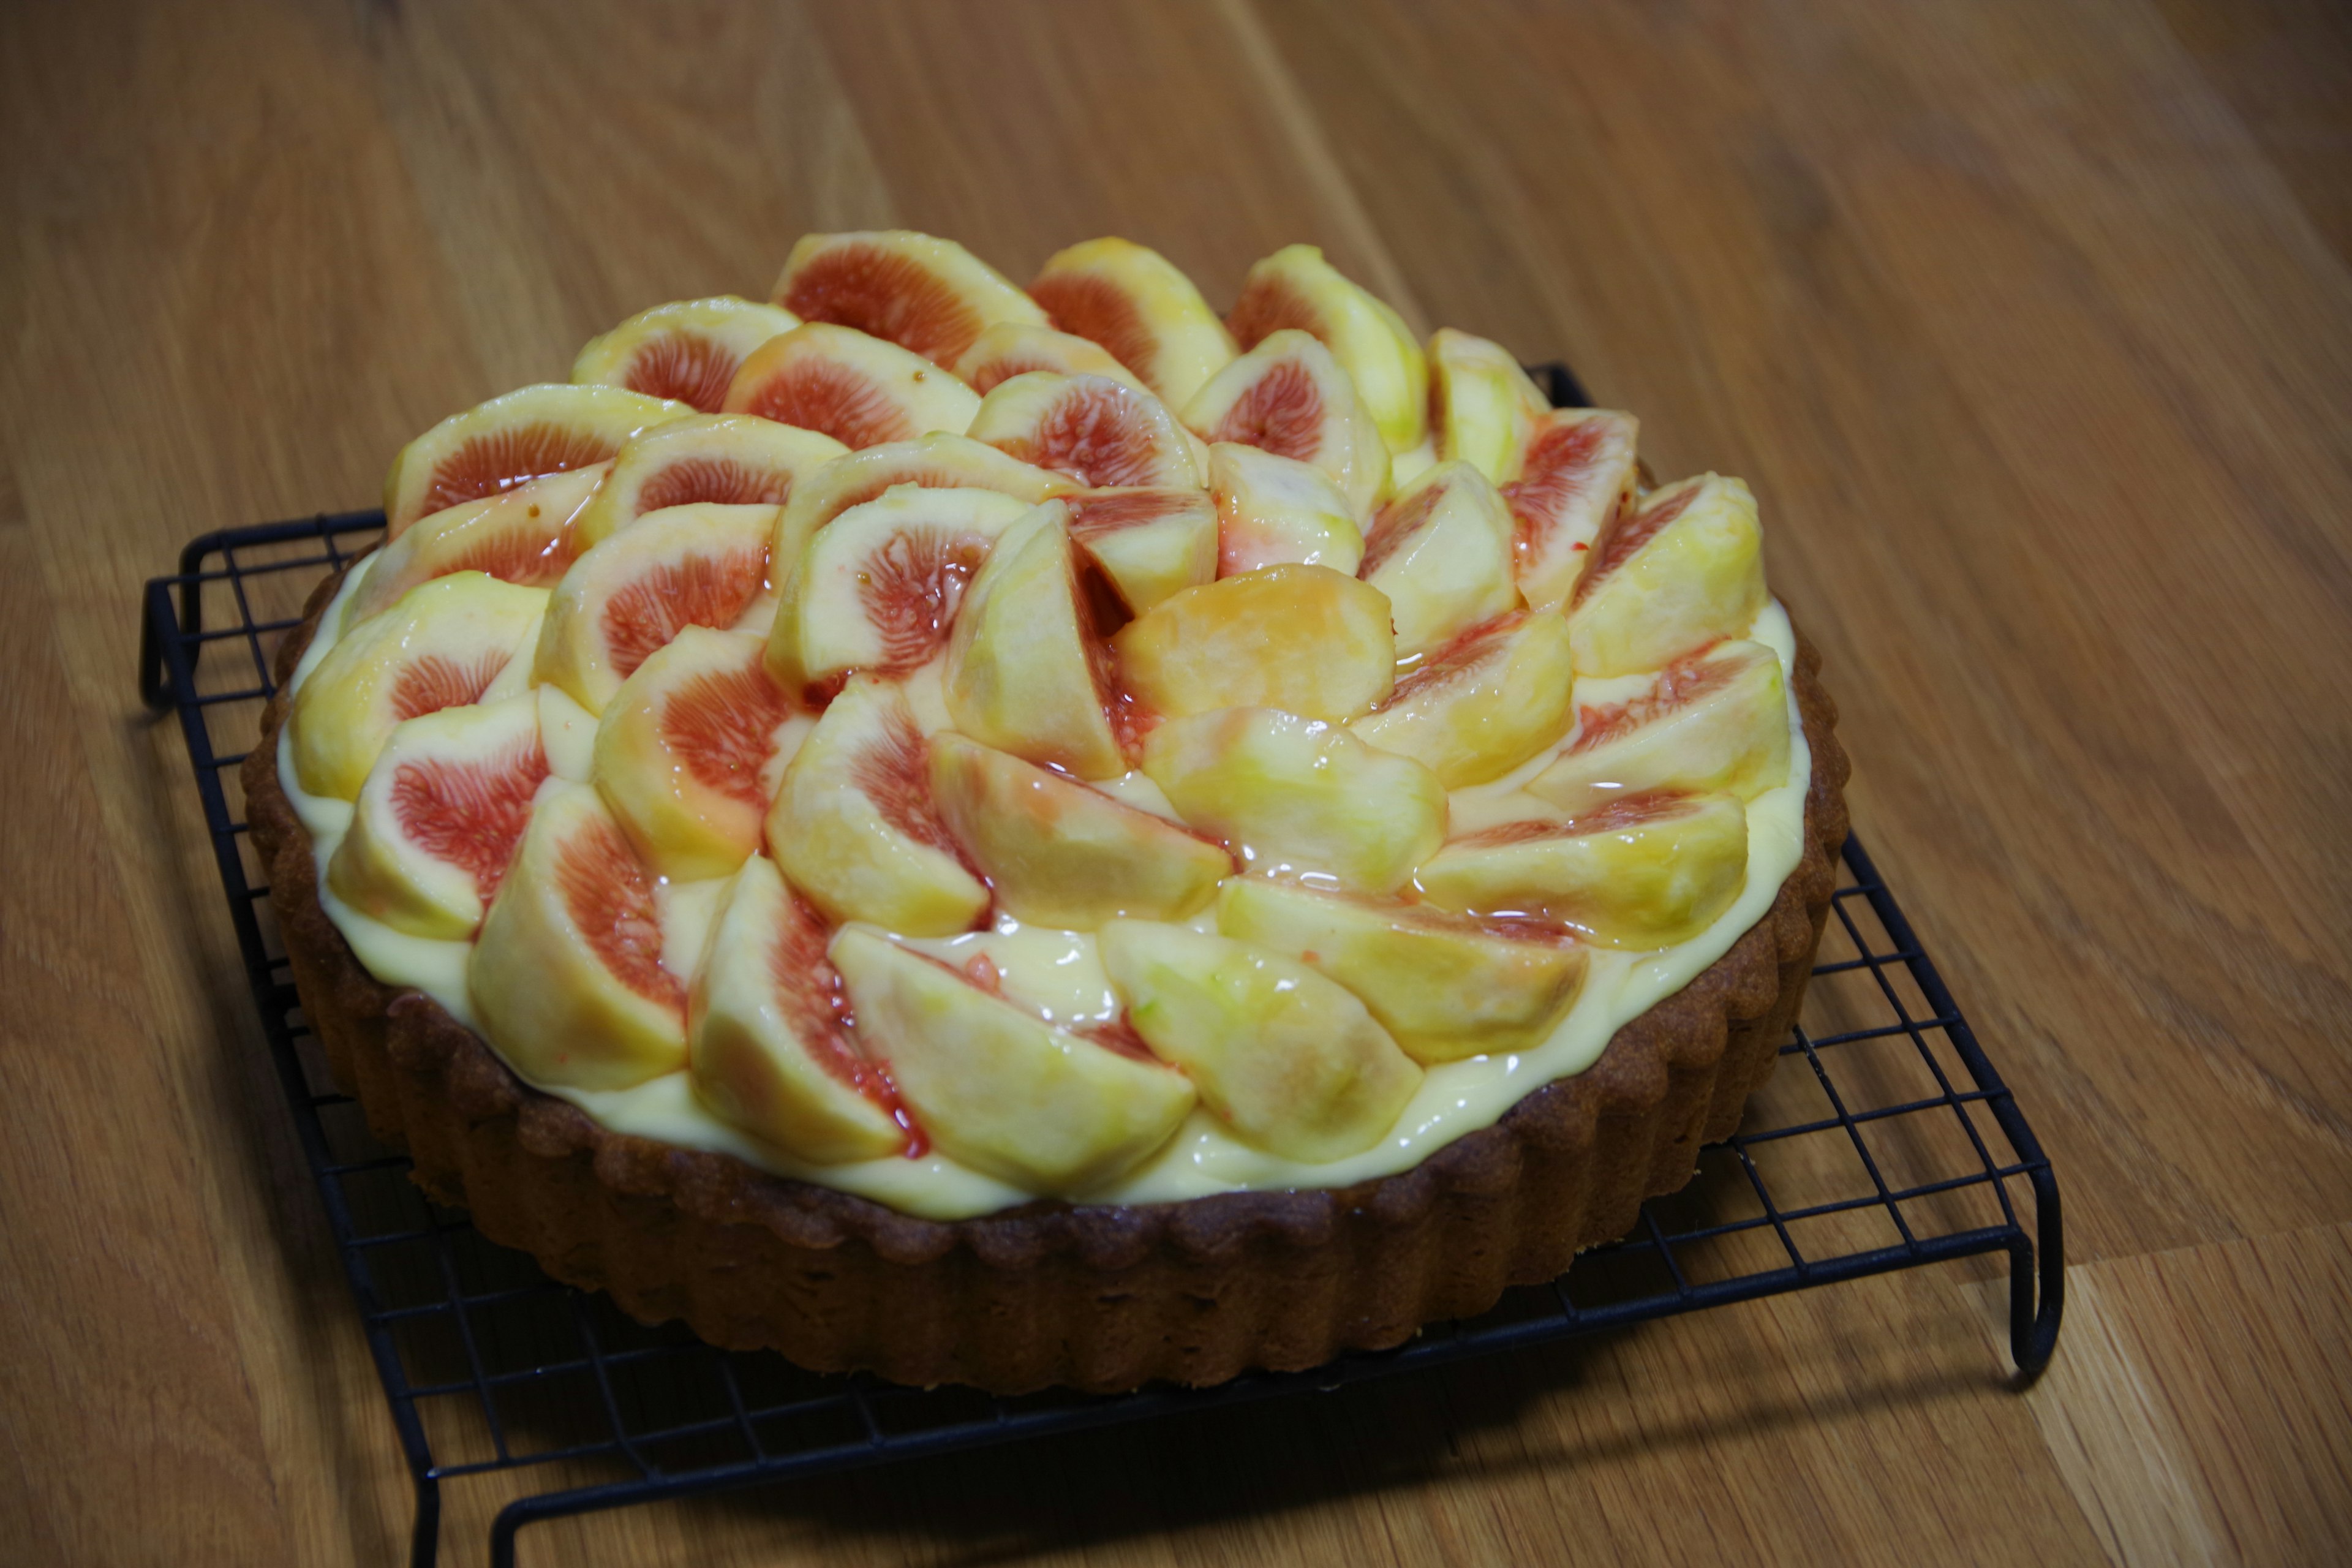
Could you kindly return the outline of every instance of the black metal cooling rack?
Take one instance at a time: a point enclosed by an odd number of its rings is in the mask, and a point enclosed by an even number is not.
[[[2039,1144],[1860,843],[1852,840],[1803,1019],[1738,1135],[1702,1152],[1699,1174],[1683,1193],[1648,1204],[1633,1236],[1589,1253],[1551,1285],[1515,1290],[1484,1318],[1437,1325],[1396,1351],[1349,1356],[1308,1373],[1248,1376],[1207,1391],[1155,1388],[1118,1397],[1054,1394],[1013,1400],[803,1373],[773,1355],[719,1352],[675,1326],[646,1329],[597,1297],[550,1281],[527,1257],[486,1242],[459,1213],[436,1208],[404,1178],[409,1162],[373,1142],[307,1031],[243,823],[236,765],[257,737],[275,647],[320,575],[375,541],[383,518],[365,511],[206,535],[185,547],[179,574],[147,584],[140,684],[150,706],[177,711],[253,995],[344,1267],[415,1488],[412,1564],[436,1561],[443,1483],[502,1471],[516,1487],[489,1531],[490,1561],[508,1568],[520,1528],[538,1521],[1344,1384],[1733,1302],[1973,1257],[2005,1254],[2011,1280],[2011,1345],[2021,1385],[2047,1364],[2060,1324],[2063,1282],[2058,1190]]]

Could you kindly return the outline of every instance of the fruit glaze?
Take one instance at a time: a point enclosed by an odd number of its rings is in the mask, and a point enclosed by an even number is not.
[[[1811,757],[1790,684],[1795,634],[1763,584],[1756,502],[1741,480],[1707,475],[1652,489],[1638,479],[1633,416],[1552,407],[1496,344],[1448,330],[1420,344],[1396,313],[1301,245],[1259,261],[1225,319],[1156,252],[1107,237],[1057,254],[1025,292],[951,241],[887,231],[803,237],[767,305],[728,297],[655,307],[586,345],[568,384],[528,386],[442,422],[402,451],[386,482],[387,542],[348,573],[297,668],[278,777],[312,840],[323,908],[377,980],[427,993],[531,1084],[607,1126],[950,1220],[1051,1197],[1120,1205],[1349,1184],[1402,1171],[1598,1058],[1619,1027],[1685,985],[1763,918],[1802,857]]]

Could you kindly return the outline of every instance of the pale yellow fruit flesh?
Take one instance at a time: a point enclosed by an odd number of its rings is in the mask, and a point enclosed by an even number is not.
[[[1443,646],[1467,629],[1517,607],[1520,599],[1513,577],[1513,521],[1498,492],[1474,466],[1454,460],[1432,468],[1383,507],[1369,532],[1360,574],[1391,599],[1399,657],[1408,658]]]
[[[1423,1074],[1352,993],[1295,960],[1237,942],[1168,924],[1116,920],[1102,928],[1101,955],[1133,1026],[1159,1056],[1181,1067],[1219,1123],[1238,1141],[1285,1158],[1318,1164],[1358,1154],[1382,1138],[1420,1084]]]
[[[1611,799],[1653,791],[1727,792],[1748,801],[1786,781],[1790,759],[1784,678],[1776,653],[1760,643],[1736,641],[1718,645],[1701,658],[1676,662],[1633,693],[1610,704],[1582,708],[1577,734],[1557,761],[1527,784],[1528,792],[1572,814],[1602,806]]]
[[[870,447],[827,462],[796,484],[778,520],[772,552],[780,579],[789,575],[812,537],[845,511],[874,500],[898,486],[993,490],[1032,506],[1080,489],[1072,479],[1020,461],[962,435],[934,433],[915,439]]]
[[[1075,245],[1050,257],[1031,286],[1031,295],[1045,306],[1064,330],[1092,336],[1174,408],[1181,408],[1204,383],[1235,358],[1238,351],[1227,329],[1184,273],[1155,251],[1120,237],[1103,237]]]
[[[1332,268],[1318,247],[1294,243],[1252,266],[1229,322],[1244,348],[1252,347],[1273,329],[1293,326],[1309,331],[1327,345],[1353,383],[1391,452],[1409,451],[1425,438],[1429,371],[1422,348],[1396,310]]]
[[[1072,497],[1071,535],[1109,583],[1130,616],[1143,613],[1181,589],[1212,582],[1218,574],[1219,518],[1210,497],[1198,489],[1170,487],[1124,487],[1085,491]]]
[[[660,353],[670,340],[689,353],[715,351],[738,363],[765,342],[801,324],[799,318],[777,307],[727,295],[661,304],[635,314],[587,342],[575,359],[570,378],[573,384],[628,387],[638,368],[639,354],[646,350]]]
[[[1767,600],[1761,561],[1761,534],[1754,497],[1744,481],[1709,474],[1672,486],[1647,498],[1639,510],[1604,528],[1570,605],[1569,616],[1578,673],[1603,677],[1652,670],[1717,638],[1743,637]]]
[[[1137,1059],[1058,1029],[1026,1010],[981,989],[943,964],[898,946],[869,927],[851,925],[835,934],[830,952],[848,988],[861,1045],[869,1056],[883,1060],[929,1136],[940,1149],[975,1169],[1036,1193],[1080,1193],[1119,1175],[1165,1142],[1194,1104],[1194,1089],[1183,1076],[1159,1063]]]
[[[1235,441],[1262,446],[1260,424],[1246,417],[1252,409],[1278,409],[1277,426],[1300,425],[1307,432],[1305,446],[1275,454],[1313,463],[1331,477],[1348,500],[1350,516],[1362,520],[1391,490],[1390,453],[1370,414],[1363,406],[1351,379],[1320,342],[1305,331],[1286,328],[1275,332],[1218,373],[1180,408],[1182,424],[1204,442]]]
[[[1177,592],[1122,628],[1113,639],[1122,679],[1138,701],[1154,713],[1178,718],[1234,705],[1273,707],[1307,717],[1342,721],[1369,711],[1391,692],[1395,681],[1395,649],[1389,601],[1377,589],[1326,566],[1292,563],[1266,568]]]
[[[429,513],[383,546],[363,583],[344,607],[341,625],[349,628],[391,606],[418,584],[461,571],[477,570],[512,583],[530,575],[540,579],[522,585],[545,586],[583,545],[576,525],[600,491],[612,465],[598,464],[531,481],[499,495]]]
[[[776,732],[793,720],[792,707],[761,668],[763,640],[750,634],[689,626],[645,662],[622,686],[600,719],[593,747],[593,776],[642,858],[658,874],[683,880],[730,875],[759,846],[769,799],[760,772],[773,751]],[[673,724],[697,724],[707,732],[755,726],[761,734],[736,737],[749,776],[713,781],[696,773],[695,760],[682,753]],[[673,713],[673,705],[698,711]]]
[[[1508,352],[1491,341],[1444,327],[1432,335],[1427,350],[1436,459],[1468,461],[1496,485],[1517,479],[1534,421],[1549,410],[1549,401]]]
[[[1449,790],[1499,778],[1562,738],[1570,726],[1573,670],[1570,637],[1565,619],[1550,612],[1516,612],[1464,635],[1456,643],[1434,651],[1400,679],[1387,701],[1349,726],[1354,734],[1384,751],[1413,758],[1432,769]]]
[[[1252,877],[1228,879],[1218,894],[1217,921],[1220,933],[1296,959],[1344,986],[1360,998],[1406,1053],[1423,1065],[1534,1047],[1547,1038],[1575,1000],[1589,967],[1586,949],[1565,931],[1536,927],[1510,934],[1497,921],[1486,924],[1401,902],[1352,898],[1284,880]]]
[[[386,476],[384,496],[388,539],[395,539],[420,517],[471,496],[437,500],[436,479],[444,462],[469,450],[493,449],[521,436],[544,450],[533,471],[505,474],[502,488],[511,488],[530,479],[606,460],[633,437],[659,424],[696,413],[691,405],[607,386],[549,383],[523,387],[444,420],[404,447]]]
[[[1314,466],[1234,443],[1216,443],[1210,447],[1209,489],[1219,517],[1219,574],[1229,576],[1286,563],[1323,565],[1353,575],[1362,558],[1365,541],[1351,514],[1349,503],[1328,475]]]
[[[740,487],[727,504],[784,504],[810,475],[849,450],[831,437],[745,415],[695,415],[664,424],[632,439],[615,455],[608,479],[577,518],[573,536],[583,551],[636,521],[644,514],[680,502],[666,498],[699,475],[706,485]]]

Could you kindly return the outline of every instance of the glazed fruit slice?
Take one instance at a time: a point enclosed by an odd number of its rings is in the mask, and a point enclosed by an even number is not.
[[[1633,505],[1636,473],[1635,446],[1639,425],[1632,416],[1603,410],[1562,410],[1541,416],[1535,425],[1519,476],[1502,489],[1516,523],[1517,578],[1521,592],[1530,607],[1546,610],[1563,604],[1576,588],[1592,542],[1610,518]]]
[[[1568,930],[1528,922],[1481,921],[1399,900],[1368,899],[1310,888],[1295,881],[1251,877],[1231,879],[1218,894],[1217,918],[1220,933],[1299,961],[1354,993],[1406,1054],[1423,1065],[1532,1048],[1547,1038],[1575,1001],[1588,970],[1588,952]]]
[[[821,1165],[885,1158],[909,1149],[909,1131],[887,1073],[862,1056],[847,1026],[845,994],[825,952],[832,933],[766,857],[752,857],[735,879],[692,992],[688,1047],[692,1087],[698,1100],[724,1121],[794,1157]]]
[[[1000,321],[1047,326],[1045,312],[1033,300],[958,243],[909,230],[807,235],[795,243],[775,289],[776,302],[809,321],[835,323],[893,342],[942,367],[952,367],[985,329]]]
[[[958,730],[983,743],[1090,780],[1118,777],[1129,770],[1124,738],[1116,721],[1120,710],[1108,655],[1095,631],[1079,581],[1080,558],[1067,531],[1067,504],[1048,501],[1009,529],[976,577],[947,645],[945,692],[948,711]]]
[[[1548,400],[1507,350],[1488,340],[1447,328],[1434,332],[1428,346],[1430,427],[1436,459],[1468,461],[1496,485],[1519,479],[1534,429],[1551,409]]]
[[[1375,423],[1360,403],[1351,381],[1320,342],[1302,331],[1285,330],[1272,334],[1206,383],[1181,409],[1182,423],[1204,441],[1240,443],[1323,468],[1347,498],[1351,516],[1365,519],[1390,488],[1389,455]]]
[[[1200,387],[1237,355],[1233,338],[1188,277],[1155,251],[1121,238],[1108,237],[1082,242],[1053,256],[1030,286],[1030,296],[1051,314],[1059,330],[1093,341],[1135,374],[1172,408],[1181,409]]]
[[[509,584],[476,571],[440,577],[412,589],[399,602],[344,635],[305,679],[295,698],[289,721],[297,780],[310,794],[353,801],[394,729],[406,720],[482,700],[519,658],[526,658],[550,597],[547,590]]]
[[[1369,746],[1341,727],[1265,708],[1232,708],[1167,721],[1153,731],[1143,751],[1142,767],[1188,825],[1228,846],[1249,870],[1327,874],[1351,889],[1387,894],[1401,887],[1445,838],[1448,805],[1443,784],[1420,763]]]
[[[1707,474],[1653,492],[1636,510],[1622,511],[1601,531],[1570,602],[1569,619],[1579,674],[1602,677],[1653,670],[1717,638],[1743,637],[1766,602],[1761,560],[1761,537],[1755,500],[1744,481]]]
[[[533,668],[534,681],[557,685],[591,713],[601,715],[621,686],[651,655],[688,626],[732,627],[766,587],[768,543],[778,510],[775,507],[696,504],[648,514],[582,554],[554,589]]]
[[[1416,880],[1428,900],[1443,909],[1486,916],[1534,919],[1576,926],[1602,944],[1646,951],[1695,938],[1729,908],[1745,886],[1748,855],[1747,812],[1736,795],[1662,794],[1622,799],[1572,820],[1508,823],[1455,839],[1421,866]]]
[[[1030,372],[1003,382],[987,394],[967,428],[969,436],[1021,461],[1063,474],[1087,488],[1145,486],[1199,486],[1202,482],[1186,433],[1157,398],[1118,381],[1097,375]]]
[[[1391,601],[1399,657],[1409,658],[1444,645],[1469,628],[1518,606],[1512,566],[1513,523],[1499,494],[1475,468],[1456,459],[1429,469],[1381,510],[1368,532],[1359,574]]]
[[[811,474],[849,450],[828,436],[751,416],[698,415],[669,422],[630,441],[615,457],[609,476],[580,515],[573,530],[579,549],[587,549],[651,512],[688,504],[783,505]]]
[[[1157,1055],[1180,1066],[1225,1131],[1244,1143],[1290,1160],[1320,1164],[1363,1152],[1385,1135],[1420,1085],[1422,1073],[1351,993],[1300,963],[1235,941],[1173,925],[1118,920],[1105,926],[1099,937],[1102,957],[1133,1026]]]
[[[822,433],[854,449],[909,439],[931,431],[963,432],[979,406],[979,397],[965,384],[919,354],[847,327],[811,321],[763,344],[743,363],[721,404],[724,413],[749,415]]]
[[[1314,466],[1236,443],[1222,442],[1210,447],[1209,487],[1218,517],[1218,575],[1229,576],[1283,563],[1318,564],[1352,574],[1358,570],[1365,542],[1351,513],[1351,505],[1327,473]]]
[[[849,926],[835,936],[831,957],[846,983],[860,1043],[869,1056],[882,1059],[936,1146],[969,1166],[1033,1192],[1076,1193],[1099,1185],[1129,1169],[1166,1141],[1194,1104],[1195,1093],[1186,1078],[1143,1054],[1128,1054],[1056,1027],[936,960],[910,952],[865,926]]]
[[[468,991],[482,1030],[508,1063],[533,1084],[616,1090],[683,1068],[686,1062],[684,986],[663,961],[662,928],[655,882],[592,787],[558,783],[541,795],[517,855],[484,921],[468,971]]]
[[[557,687],[542,684],[530,689],[539,707],[540,738],[552,774],[568,782],[593,783],[594,739],[598,720]]]
[[[950,935],[971,929],[990,906],[989,891],[961,861],[957,843],[939,816],[931,794],[928,746],[898,687],[871,676],[855,676],[825,710],[793,756],[764,827],[770,851],[791,881],[831,921],[864,920],[911,936]]]
[[[1218,572],[1219,519],[1209,495],[1185,486],[1091,489],[1069,497],[1071,535],[1116,592],[1127,615],[1139,615],[1181,589],[1213,581]]]
[[[1077,491],[1075,480],[1008,457],[993,448],[960,435],[930,434],[913,440],[868,447],[823,466],[799,484],[779,520],[774,552],[780,574],[788,575],[811,537],[845,510],[876,500],[891,489],[902,485],[932,489],[967,489],[997,491],[1030,505]]]
[[[1382,750],[1414,758],[1433,769],[1449,790],[1500,778],[1559,741],[1570,728],[1573,663],[1568,626],[1557,613],[1517,611],[1475,627],[1433,652],[1397,680],[1394,689],[1373,711],[1349,726],[1356,735]]]
[[[446,508],[504,492],[547,475],[587,468],[611,459],[624,444],[645,429],[695,412],[690,405],[609,386],[544,384],[521,388],[442,421],[404,447],[393,464],[383,487],[388,538],[395,539],[416,520]]]
[[[1559,759],[1527,785],[1528,792],[1572,814],[1590,811],[1624,795],[1662,791],[1727,792],[1747,801],[1787,780],[1790,743],[1783,675],[1777,653],[1760,643],[1731,640],[1671,665],[1621,700],[1580,707],[1577,733]]]
[[[574,363],[570,379],[575,384],[609,385],[684,403],[709,415],[719,411],[728,388],[743,361],[764,342],[802,324],[791,311],[730,296],[661,304],[633,316],[585,344]]]
[[[348,628],[392,605],[420,583],[461,572],[477,571],[521,586],[548,587],[560,579],[580,548],[577,521],[600,489],[610,465],[601,464],[534,480],[499,495],[446,509],[421,519],[383,547],[344,613],[342,626]]]
[[[1150,713],[1179,717],[1236,706],[1268,706],[1315,719],[1344,721],[1369,711],[1389,695],[1395,679],[1394,646],[1388,599],[1368,584],[1322,565],[1283,564],[1177,592],[1129,623],[1112,638],[1125,689]]]
[[[1042,326],[1009,321],[992,325],[977,337],[953,366],[955,374],[983,396],[1005,380],[1032,372],[1097,375],[1119,382],[1147,395],[1152,390],[1136,374],[1092,340]]]
[[[642,859],[659,876],[696,880],[732,874],[757,847],[779,776],[777,758],[794,709],[764,669],[765,640],[753,635],[688,626],[650,657],[624,682],[603,713],[594,742],[593,768],[596,784]]]
[[[1395,310],[1339,273],[1315,246],[1293,244],[1255,263],[1245,276],[1243,289],[1226,321],[1242,349],[1254,349],[1272,333],[1287,329],[1305,331],[1324,343],[1347,373],[1391,452],[1407,452],[1424,440],[1430,378],[1423,350]]]
[[[1207,905],[1221,879],[1235,869],[1229,854],[1171,823],[1007,753],[949,732],[931,741],[931,783],[940,815],[992,885],[1002,909],[1022,921],[1065,930],[1092,930],[1118,915],[1167,921],[1185,920]]]
[[[841,513],[809,540],[787,583],[769,639],[768,669],[783,689],[820,700],[852,669],[899,676],[929,661],[944,648],[972,580],[1004,531],[1031,509],[1016,499],[988,489],[924,489],[908,486]]]
[[[359,796],[352,824],[327,865],[327,885],[346,905],[400,931],[425,938],[460,941],[471,937],[504,875],[530,816],[532,798],[550,769],[540,742],[537,701],[527,693],[489,704],[453,708],[408,721],[394,731]]]

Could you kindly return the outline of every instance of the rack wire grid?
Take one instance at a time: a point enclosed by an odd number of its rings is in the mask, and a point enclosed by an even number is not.
[[[234,926],[268,1047],[350,1283],[415,1488],[412,1564],[436,1560],[443,1482],[508,1471],[520,1492],[495,1517],[488,1546],[494,1564],[512,1563],[520,1529],[539,1521],[1350,1384],[1724,1304],[1984,1255],[2006,1255],[2011,1280],[2011,1344],[2021,1387],[2051,1357],[2063,1305],[2059,1196],[2048,1160],[1867,854],[1852,839],[1802,1020],[1735,1137],[1703,1150],[1698,1175],[1682,1193],[1644,1205],[1637,1229],[1546,1286],[1517,1289],[1481,1319],[1435,1325],[1397,1350],[1348,1356],[1307,1373],[1251,1375],[1205,1391],[1159,1387],[1112,1398],[1060,1394],[1010,1399],[803,1373],[773,1354],[719,1352],[675,1325],[649,1329],[625,1317],[604,1298],[551,1282],[527,1256],[491,1244],[406,1181],[407,1159],[373,1142],[307,1030],[243,822],[236,771],[273,688],[269,659],[323,569],[339,569],[378,538],[382,513],[356,512],[209,534],[185,547],[179,574],[147,584],[140,683],[150,706],[178,713]]]

